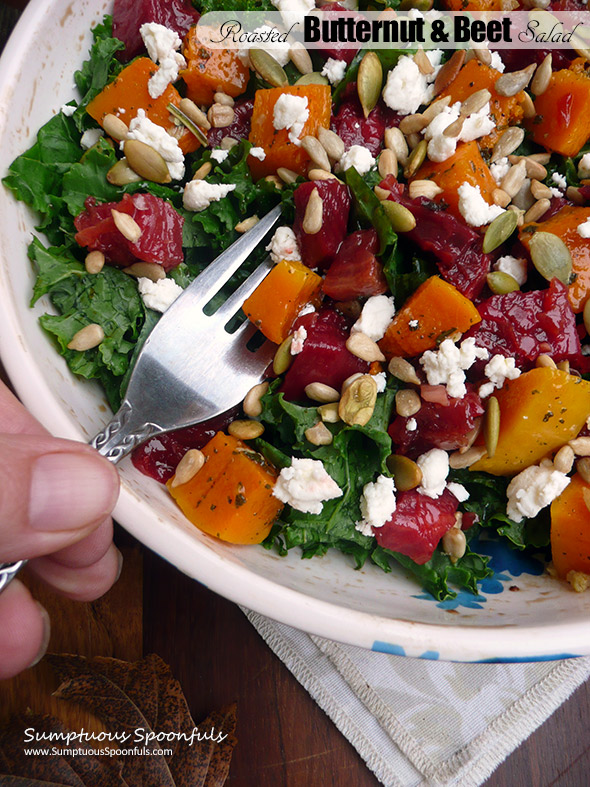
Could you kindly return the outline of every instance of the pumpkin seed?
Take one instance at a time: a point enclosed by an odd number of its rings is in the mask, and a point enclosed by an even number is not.
[[[506,211],[495,218],[488,227],[484,236],[483,245],[483,252],[487,254],[501,246],[512,234],[515,230],[517,226],[517,215],[512,211]]]
[[[335,161],[339,161],[345,151],[345,144],[338,134],[326,128],[321,127],[318,131],[317,138],[331,160]]]
[[[413,149],[408,159],[404,172],[405,178],[411,178],[417,171],[423,163],[426,157],[428,142],[425,140],[421,140]]]
[[[306,48],[300,42],[296,42],[291,45],[289,52],[290,59],[293,64],[301,74],[305,75],[313,72],[313,66],[310,54]]]
[[[499,159],[507,156],[514,152],[523,142],[525,135],[525,130],[519,127],[512,126],[503,133],[494,146],[490,162],[493,163]]]
[[[465,50],[460,49],[455,51],[451,57],[438,71],[434,84],[434,94],[437,95],[443,90],[455,79],[462,67],[465,61]]]
[[[296,80],[295,85],[310,85],[314,84],[325,85],[330,85],[329,80],[318,72],[311,72],[311,73],[303,75]]]
[[[494,86],[496,92],[500,95],[506,97],[514,96],[518,93],[526,88],[530,81],[536,69],[536,64],[532,64],[521,70],[503,74],[497,79]]]
[[[73,350],[82,352],[97,346],[104,340],[105,336],[104,332],[101,326],[97,324],[89,324],[75,333],[70,342],[68,343],[67,348]]]
[[[466,117],[481,110],[491,99],[491,95],[490,91],[484,88],[475,92],[462,102],[460,110],[460,115]]]
[[[449,458],[449,464],[452,469],[463,469],[471,466],[484,457],[487,453],[485,447],[474,446],[461,453],[460,451],[456,451],[451,454]]]
[[[487,285],[494,294],[505,294],[516,291],[520,289],[518,282],[510,275],[501,271],[494,271],[487,274]]]
[[[168,111],[188,129],[198,140],[202,146],[207,147],[209,146],[208,139],[199,126],[194,120],[178,107],[170,103],[167,106]],[[204,117],[207,124],[207,128],[210,128],[209,120],[204,115],[195,105],[194,108]],[[184,104],[185,108],[188,105]]]
[[[487,453],[490,458],[494,456],[498,442],[500,430],[500,409],[498,399],[494,396],[490,396],[487,401],[485,420],[483,429],[484,435],[484,439]]]
[[[416,222],[415,218],[409,209],[397,202],[390,200],[382,200],[381,204],[395,232],[408,232],[416,227]]]
[[[357,78],[357,93],[366,120],[378,102],[381,91],[383,80],[383,70],[380,59],[375,52],[370,51],[364,55],[359,66]]]
[[[526,223],[538,221],[546,212],[549,208],[551,204],[550,199],[542,198],[535,202],[524,215],[524,222]]]
[[[190,99],[186,98],[182,98],[179,103],[179,108],[182,113],[190,119],[199,127],[207,132],[211,127],[205,113]]]
[[[394,479],[395,487],[397,491],[408,491],[417,487],[422,483],[422,472],[417,463],[405,456],[393,454],[386,459],[386,464]]]
[[[588,335],[590,335],[590,299],[586,301],[583,312],[583,318],[584,326]]]
[[[572,260],[570,252],[563,240],[553,233],[538,231],[533,234],[529,243],[531,258],[536,269],[548,282],[556,276],[564,285],[568,286],[572,271]]]
[[[184,455],[178,464],[176,468],[175,474],[171,482],[171,487],[174,488],[189,482],[205,464],[206,458],[202,451],[198,449],[190,449]]]
[[[258,438],[264,433],[265,429],[263,424],[257,421],[251,420],[243,420],[239,419],[229,423],[227,430],[229,434],[241,440],[249,440]]]
[[[171,178],[166,161],[157,150],[138,140],[126,140],[124,144],[124,154],[128,164],[140,177],[152,182],[164,184],[170,182]]]
[[[263,80],[274,87],[286,87],[289,83],[286,73],[282,67],[275,58],[263,49],[255,48],[251,48],[249,51],[250,62],[253,68]]]
[[[375,406],[377,394],[377,384],[374,380],[371,375],[362,375],[361,377],[353,381],[343,394],[340,400],[338,412],[340,417],[346,424],[351,425],[365,426],[369,421],[373,414]]]
[[[333,435],[321,420],[313,426],[305,430],[304,434],[306,439],[313,445],[328,445],[332,443],[333,439]]]
[[[290,334],[278,347],[273,360],[273,371],[277,376],[282,374],[287,371],[293,361],[293,357],[290,351],[293,338]]]
[[[141,181],[142,179],[140,175],[128,165],[126,158],[122,158],[108,171],[106,177],[108,182],[117,186],[122,186]]]

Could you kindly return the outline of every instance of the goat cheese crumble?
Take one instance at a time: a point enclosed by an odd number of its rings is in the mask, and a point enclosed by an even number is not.
[[[368,298],[364,305],[360,316],[351,328],[351,332],[362,332],[374,341],[378,341],[383,338],[388,327],[392,320],[395,313],[394,297],[383,295],[376,295]]]
[[[380,528],[390,519],[396,508],[395,486],[393,478],[380,475],[375,482],[366,483],[360,501],[360,508],[362,519],[355,524],[355,528],[364,535],[372,536],[375,528]]]
[[[249,152],[249,155],[254,157],[261,161],[263,161],[266,157],[266,153],[263,147],[252,147]]]
[[[507,489],[507,515],[516,522],[520,522],[524,518],[532,518],[559,496],[572,480],[565,474],[554,469],[553,464],[550,461],[528,467],[512,479]]]
[[[511,165],[507,157],[502,157],[490,165],[490,172],[492,176],[498,185],[499,186],[506,175],[511,168]]]
[[[434,69],[431,74],[423,75],[412,57],[402,55],[394,68],[389,71],[382,95],[385,104],[391,109],[402,115],[414,114],[421,106],[430,102],[434,96],[434,80],[440,67],[441,50],[431,50],[425,53]]]
[[[167,164],[170,176],[174,180],[181,180],[185,173],[184,157],[177,140],[162,127],[151,121],[146,115],[145,110],[140,109],[130,124],[127,139],[136,139],[158,151]],[[121,142],[121,150],[125,143]]]
[[[327,472],[321,461],[307,458],[292,458],[291,467],[282,468],[276,481],[272,494],[282,502],[303,513],[321,514],[324,502],[342,496],[343,492]]]
[[[315,0],[271,0],[272,4],[280,12],[282,20],[288,31],[294,24],[302,25],[305,15],[315,8]]]
[[[347,62],[344,60],[338,60],[334,58],[328,58],[323,67],[321,73],[321,75],[326,77],[331,84],[336,84],[343,79],[347,66]]]
[[[513,277],[522,288],[527,279],[528,269],[526,260],[522,258],[516,258],[511,255],[506,255],[500,258],[493,264],[493,269],[507,274]]]
[[[479,185],[475,186],[465,182],[458,188],[459,202],[459,211],[467,223],[472,226],[477,227],[483,226],[488,224],[501,214],[506,210],[497,205],[491,205],[486,202],[481,194]]]
[[[198,212],[204,210],[213,202],[219,201],[236,188],[236,184],[213,184],[203,180],[194,180],[187,183],[184,190],[183,201],[185,209]]]
[[[283,260],[301,261],[301,256],[296,237],[292,228],[287,226],[281,226],[275,232],[270,243],[265,249],[270,252],[271,260],[276,264]]]
[[[338,163],[338,171],[344,172],[351,167],[354,167],[361,176],[367,174],[377,162],[370,152],[366,147],[359,145],[353,145],[343,154]]]
[[[229,151],[220,149],[216,149],[211,151],[211,158],[218,163],[222,163],[229,155]]]
[[[506,379],[513,380],[520,376],[521,370],[516,367],[516,363],[514,358],[504,356],[496,353],[486,365],[484,369],[484,374],[488,378],[489,382],[482,385],[479,389],[479,394],[481,398],[485,398],[493,393],[494,390],[502,388]]]
[[[577,232],[581,237],[586,239],[590,237],[590,218],[585,221],[577,226]]]
[[[184,290],[170,278],[165,278],[155,282],[145,276],[138,279],[138,289],[146,307],[159,312],[165,312],[169,307]]]
[[[446,481],[449,471],[449,458],[447,452],[438,448],[434,448],[418,457],[416,461],[422,472],[422,480],[421,485],[417,487],[417,492],[433,499],[440,497],[443,493],[446,487]]]
[[[161,96],[169,84],[177,81],[180,69],[186,68],[186,60],[178,51],[183,44],[177,32],[157,23],[151,22],[143,24],[140,28],[140,32],[149,56],[153,61],[159,64],[159,68],[148,81],[148,91],[151,98],[155,99]]]
[[[447,490],[452,493],[460,503],[464,502],[469,499],[470,495],[466,488],[463,485],[456,482],[448,482],[446,486]]]
[[[579,179],[590,179],[590,153],[585,153],[580,160],[578,164],[578,169],[577,171]]]
[[[299,137],[309,117],[309,110],[307,97],[284,93],[279,96],[273,108],[273,125],[276,130],[286,129],[289,133],[289,138],[291,142],[297,145],[301,144]]]
[[[304,344],[307,337],[307,332],[304,326],[300,326],[293,334],[290,350],[291,355],[296,355],[300,353],[303,349]]]
[[[94,146],[99,140],[103,135],[103,129],[93,129],[87,129],[83,134],[80,140],[80,145],[83,149],[87,150]]]
[[[475,346],[475,338],[468,338],[463,341],[460,346],[455,344],[451,339],[444,339],[437,351],[429,350],[422,355],[420,361],[430,385],[445,384],[449,395],[454,398],[462,398],[466,392],[465,379],[465,372],[474,364],[477,359],[486,360],[490,357],[487,349]]]

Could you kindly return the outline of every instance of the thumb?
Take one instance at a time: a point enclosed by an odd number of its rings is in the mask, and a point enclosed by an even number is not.
[[[0,472],[3,476],[0,482],[0,563],[49,554],[64,548],[85,537],[108,517],[116,502],[119,484],[117,472],[111,464],[88,446],[70,441],[54,438],[46,434],[19,434],[0,434]]]

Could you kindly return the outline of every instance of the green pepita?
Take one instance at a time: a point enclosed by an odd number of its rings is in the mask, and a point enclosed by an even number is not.
[[[495,271],[487,274],[487,282],[488,286],[493,293],[497,295],[505,294],[516,291],[520,289],[518,282],[511,275],[501,271]]]
[[[329,85],[329,80],[318,72],[310,72],[312,73],[305,74],[298,78],[294,84],[297,85],[309,85],[314,84],[325,85]]]
[[[146,144],[138,140],[127,140],[124,144],[124,154],[129,166],[140,176],[147,180],[158,183],[169,183],[171,179],[166,162],[158,151]]]
[[[405,178],[411,178],[417,171],[424,162],[426,157],[428,144],[427,140],[421,140],[412,151],[409,156],[404,172]]]
[[[170,103],[167,107],[168,111],[188,129],[199,141],[202,146],[207,147],[209,146],[208,138],[194,121],[194,120],[177,107]]]
[[[496,249],[508,239],[516,229],[518,221],[518,215],[513,211],[505,211],[498,216],[491,222],[486,231],[483,242],[483,252],[487,254]]]
[[[378,102],[381,91],[383,80],[383,70],[381,62],[376,53],[371,51],[366,53],[363,57],[359,66],[357,81],[357,89],[359,98],[364,115],[366,120]]]
[[[415,228],[416,224],[415,218],[409,209],[397,202],[390,200],[382,200],[381,204],[395,232],[408,232]]]
[[[276,375],[283,374],[290,367],[293,357],[290,351],[293,338],[290,334],[279,346],[275,354],[273,361],[273,370]]]
[[[498,442],[500,430],[500,409],[498,399],[494,396],[490,396],[487,403],[484,426],[484,438],[487,454],[490,458],[494,456]]]
[[[406,456],[393,454],[386,459],[386,464],[394,479],[395,485],[397,491],[407,491],[418,487],[422,481],[422,472],[418,464]]]
[[[563,240],[553,233],[538,231],[533,234],[529,243],[531,258],[537,271],[548,281],[556,276],[565,286],[569,284],[572,271],[572,260],[570,252]]]
[[[116,186],[121,186],[140,181],[142,178],[128,165],[127,161],[124,157],[116,163],[107,173],[106,177],[108,182]]]
[[[289,85],[286,73],[280,64],[276,61],[274,57],[264,50],[252,47],[249,51],[250,64],[263,80],[274,87],[283,87]]]

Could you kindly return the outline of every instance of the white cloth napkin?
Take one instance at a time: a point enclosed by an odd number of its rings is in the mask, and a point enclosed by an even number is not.
[[[464,664],[421,660],[373,652],[307,634],[244,609],[250,621],[267,643],[356,749],[382,784],[388,787],[476,787],[484,782],[498,765],[559,707],[590,675],[590,657],[560,661],[511,664]]]

